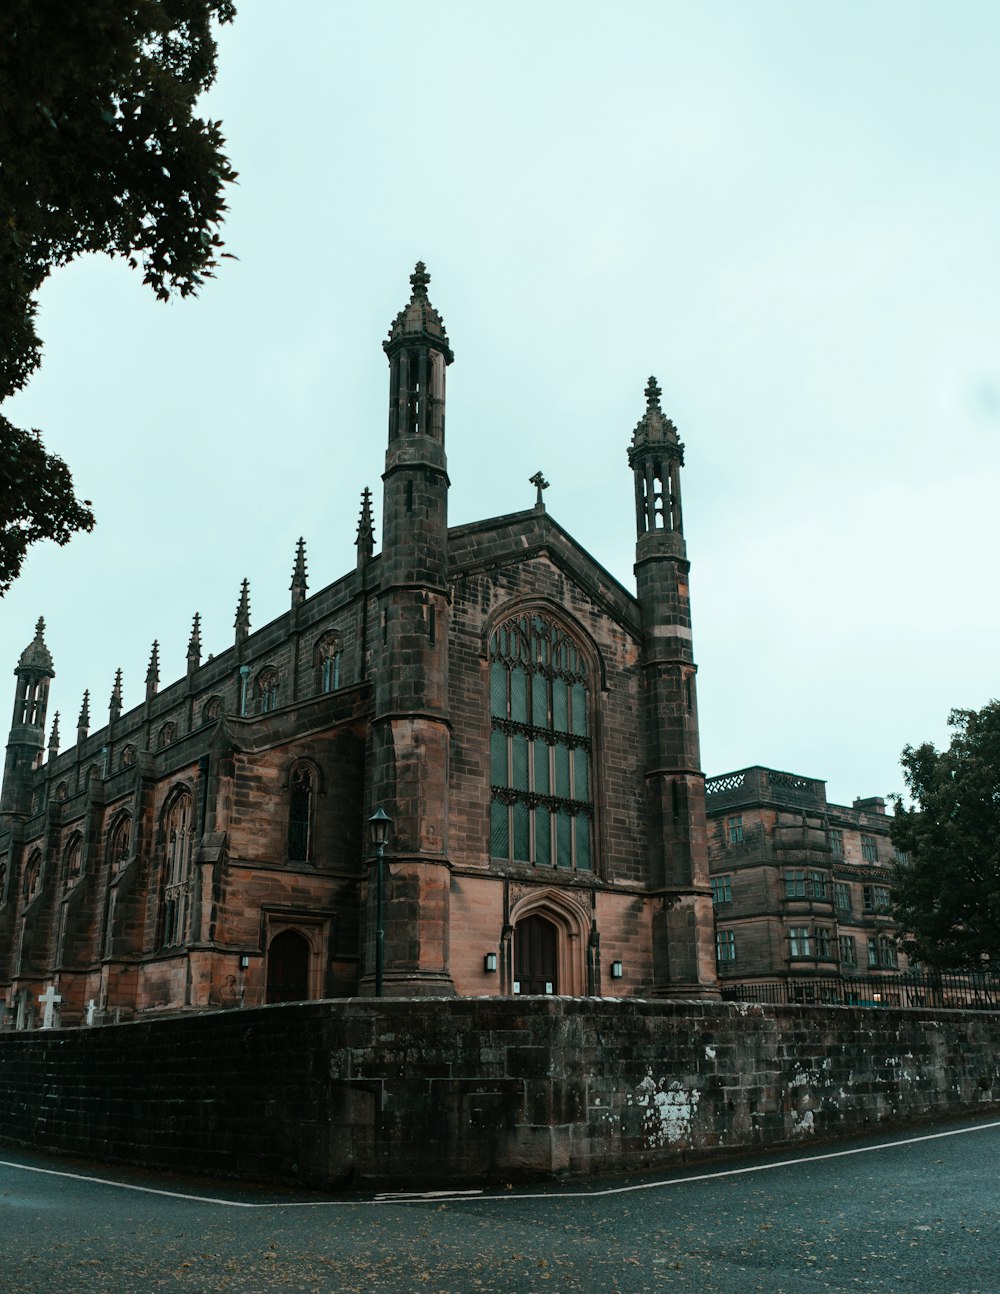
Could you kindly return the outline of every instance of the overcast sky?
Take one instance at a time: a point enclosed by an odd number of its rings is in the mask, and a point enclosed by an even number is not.
[[[232,260],[198,300],[162,306],[123,263],[90,258],[54,275],[41,296],[42,370],[4,412],[66,458],[100,522],[93,535],[35,549],[0,613],[0,672],[12,669],[43,613],[57,673],[50,698],[70,742],[85,686],[96,726],[104,721],[115,668],[122,666],[126,708],[141,701],[151,641],[160,639],[163,686],[183,673],[192,613],[202,612],[206,654],[229,646],[241,578],[249,577],[254,629],[286,609],[296,540],[306,536],[311,592],[350,569],[361,487],[372,486],[380,525],[388,369],[380,344],[422,257],[456,355],[447,391],[451,521],[455,524],[532,505],[531,474],[545,471],[549,512],[631,590],[635,516],[626,449],[652,372],[687,449],[683,481],[705,772],[718,773],[757,763],[825,779],[833,802],[903,789],[897,757],[904,743],[946,739],[949,708],[982,706],[997,693],[1000,424],[1000,79],[1000,8],[993,2],[599,3],[595,0],[349,4],[331,0],[239,0],[238,20],[221,34],[219,79],[205,112],[222,122],[239,179],[224,234]]]

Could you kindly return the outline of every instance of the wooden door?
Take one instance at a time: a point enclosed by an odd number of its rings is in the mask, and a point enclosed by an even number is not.
[[[557,970],[557,931],[555,925],[541,916],[531,915],[516,924],[514,935],[514,981],[521,995],[529,994],[537,995],[558,993]]]
[[[292,1002],[306,1000],[309,996],[309,973],[310,947],[304,936],[293,930],[286,930],[272,939],[268,952],[266,998],[267,1003]]]

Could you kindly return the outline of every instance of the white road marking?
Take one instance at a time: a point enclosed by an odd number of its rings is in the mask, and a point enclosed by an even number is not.
[[[371,1199],[250,1202],[218,1198],[143,1186],[110,1179],[0,1160],[0,1167],[58,1177],[120,1189],[206,1204],[250,1210],[401,1205],[422,1203],[511,1202],[530,1200],[576,1199],[583,1200],[686,1185],[693,1183],[772,1171],[783,1168],[887,1150],[893,1148],[1000,1128],[1000,1120],[971,1126],[865,1146],[699,1174],[605,1188],[554,1192],[544,1191],[487,1195],[477,1190],[383,1193]]]

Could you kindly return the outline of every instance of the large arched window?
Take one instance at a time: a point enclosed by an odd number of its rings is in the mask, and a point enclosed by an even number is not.
[[[593,815],[590,784],[591,743],[588,668],[582,652],[561,627],[543,613],[524,613],[503,623],[490,637],[491,752],[491,857],[541,866],[590,870],[592,866]]]
[[[289,781],[288,861],[307,861],[310,856],[312,816],[315,789],[315,774],[308,764],[298,764],[292,770]]]
[[[319,689],[323,694],[335,690],[341,686],[341,672],[342,650],[339,634],[331,631],[321,637],[314,650],[314,664],[317,670]]]
[[[185,941],[188,910],[189,870],[193,824],[193,805],[191,795],[185,791],[178,794],[171,802],[164,816],[163,833],[164,856],[162,877],[161,946],[168,947],[180,945]]]

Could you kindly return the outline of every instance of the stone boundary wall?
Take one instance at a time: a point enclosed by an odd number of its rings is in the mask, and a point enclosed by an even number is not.
[[[1000,1108],[1000,1013],[657,1002],[632,999],[469,998],[448,1000],[352,999],[218,1012],[94,1028],[0,1034],[0,1140],[59,1153],[171,1169],[330,1186],[435,1185],[523,1179],[551,1174],[657,1169],[701,1157],[855,1134],[875,1128]]]

